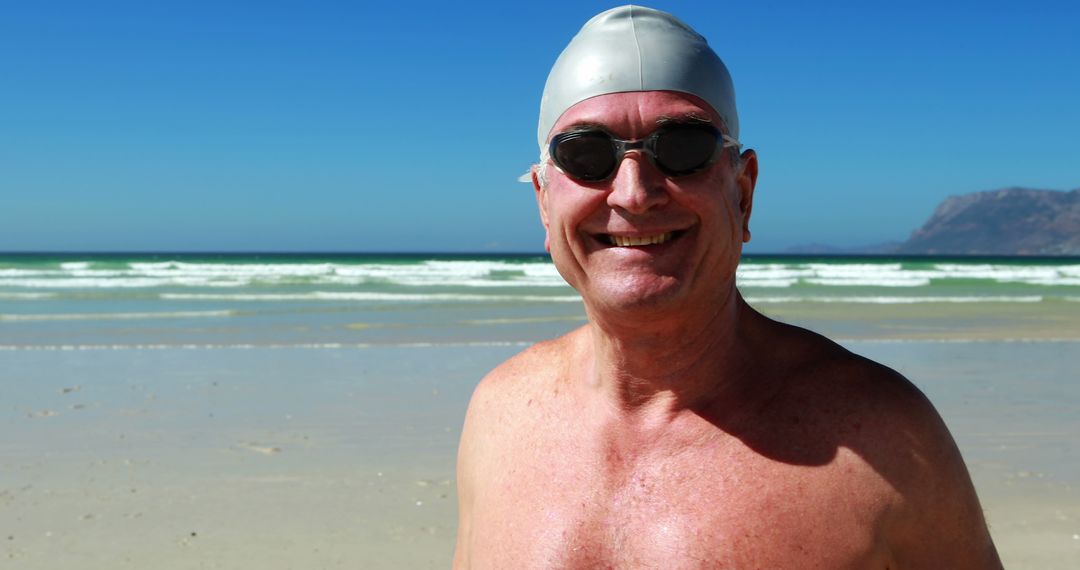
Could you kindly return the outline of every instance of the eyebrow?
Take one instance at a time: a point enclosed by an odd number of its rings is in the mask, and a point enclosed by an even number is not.
[[[600,123],[588,121],[583,121],[581,122],[576,122],[566,126],[563,132],[591,129],[607,130],[606,126]]]
[[[655,122],[656,126],[661,126],[675,124],[705,124],[712,125],[713,121],[708,116],[693,112],[672,116],[662,115]],[[608,125],[602,123],[585,120],[567,125],[562,132],[597,129],[606,132],[610,132]]]
[[[661,126],[668,124],[684,124],[688,123],[693,124],[713,124],[709,117],[696,113],[692,112],[676,116],[662,116],[657,119],[656,124]]]

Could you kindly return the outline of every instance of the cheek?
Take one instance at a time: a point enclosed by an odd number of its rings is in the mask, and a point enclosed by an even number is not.
[[[553,239],[563,239],[576,233],[580,225],[604,203],[604,193],[595,191],[584,191],[580,188],[563,188],[549,189],[548,202],[548,219]]]
[[[549,210],[549,225],[547,235],[547,246],[549,252],[569,252],[574,249],[573,243],[576,239],[578,229],[581,223],[580,210],[564,203]]]
[[[582,265],[587,254],[581,233],[585,221],[603,206],[605,193],[598,191],[573,187],[560,186],[556,183],[550,183],[546,199],[548,224],[545,242],[546,249],[550,254],[559,272],[571,286],[578,287],[584,279]]]
[[[719,223],[723,225],[730,231],[732,235],[741,238],[743,227],[743,216],[741,199],[731,180],[723,179],[717,182],[717,189],[711,204],[711,213]]]

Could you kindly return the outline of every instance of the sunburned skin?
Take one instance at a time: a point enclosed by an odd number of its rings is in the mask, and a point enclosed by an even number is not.
[[[459,523],[455,569],[919,568],[982,569],[1001,567],[962,459],[941,419],[921,393],[898,373],[855,355],[814,333],[770,320],[748,306],[736,290],[734,277],[743,241],[747,241],[757,163],[753,150],[725,159],[694,175],[668,179],[638,153],[628,153],[611,180],[584,184],[550,168],[546,187],[536,189],[549,250],[560,273],[582,294],[589,324],[558,339],[535,345],[492,371],[476,388],[467,414],[458,457]],[[663,117],[698,115],[722,123],[702,100],[682,93],[650,91],[603,95],[578,103],[558,119],[553,134],[582,122],[598,123],[622,139],[647,136]]]
[[[895,373],[853,355],[813,334],[754,317],[765,341],[784,341],[792,353],[743,377],[757,387],[706,407],[654,415],[648,410],[619,410],[597,399],[591,386],[574,379],[574,370],[586,369],[591,343],[587,326],[559,340],[536,346],[491,373],[478,388],[471,405],[462,444],[459,476],[462,510],[455,568],[1000,568],[963,464],[940,419],[919,392]]]

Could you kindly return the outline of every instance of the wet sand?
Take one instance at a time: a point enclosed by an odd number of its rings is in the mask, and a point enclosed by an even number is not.
[[[800,325],[842,341],[885,340],[965,342],[980,341],[1011,341],[1080,340],[1080,302],[1071,301],[1032,303],[1006,302],[961,303],[934,302],[877,304],[873,303],[828,303],[824,302],[768,303],[756,305],[759,310],[775,319]]]
[[[5,404],[0,416],[2,458],[0,468],[0,558],[17,562],[17,568],[312,568],[316,567],[445,568],[456,527],[453,463],[460,421],[479,368],[514,353],[516,347],[492,349],[389,348],[366,350],[271,349],[20,351],[0,355],[5,360]]]
[[[473,385],[488,369],[523,347],[520,343],[503,346],[387,346],[332,348],[183,348],[2,351],[0,434],[0,566],[15,568],[445,568],[449,564],[455,530],[454,454],[464,410]],[[984,336],[995,324],[974,313],[971,327],[946,329],[931,341],[908,329],[908,335],[867,333],[867,328],[894,321],[914,323],[932,331],[931,314],[891,313],[889,318],[863,312],[867,323],[844,334],[851,321],[812,314],[812,308],[786,307],[790,319],[821,327],[843,339],[848,348],[899,369],[928,394],[954,433],[972,473],[997,544],[1007,568],[1080,568],[1080,377],[1080,343],[1072,340],[1045,341],[1073,329],[1052,324],[1055,332],[1021,341],[1001,341],[1013,332]],[[526,325],[509,323],[506,338],[527,340],[533,333]]]

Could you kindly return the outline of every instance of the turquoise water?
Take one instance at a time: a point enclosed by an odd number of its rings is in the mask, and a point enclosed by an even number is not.
[[[0,347],[119,345],[289,345],[340,343],[428,343],[527,342],[555,335],[584,320],[579,296],[563,281],[546,255],[349,255],[67,254],[0,256]],[[1080,302],[1080,259],[982,258],[927,258],[755,256],[745,258],[737,273],[740,289],[751,303],[761,307],[834,303],[839,305],[984,304],[1027,304],[1033,307]],[[516,325],[515,333],[506,337],[507,325]]]

